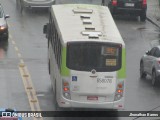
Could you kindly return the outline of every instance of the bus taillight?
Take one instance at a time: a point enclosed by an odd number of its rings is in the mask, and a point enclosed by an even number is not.
[[[69,88],[68,87],[64,87],[63,90],[65,91],[69,91]]]
[[[123,90],[119,89],[116,91],[119,93],[123,93]]]
[[[63,86],[63,96],[68,99],[72,98],[70,96],[70,91],[69,86],[70,88],[68,81],[63,79],[62,88]]]
[[[122,84],[118,84],[118,88],[122,88],[124,86]]]
[[[68,86],[69,85],[68,82],[63,82],[63,86]]]
[[[114,101],[120,100],[123,96],[124,84],[123,80],[121,83],[120,81],[117,85],[117,88],[116,89]]]

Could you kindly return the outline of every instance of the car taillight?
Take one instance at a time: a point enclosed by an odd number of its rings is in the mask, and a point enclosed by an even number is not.
[[[117,0],[112,0],[112,4],[113,6],[117,6]]]
[[[147,0],[143,0],[142,3],[142,7],[146,7],[147,5]]]

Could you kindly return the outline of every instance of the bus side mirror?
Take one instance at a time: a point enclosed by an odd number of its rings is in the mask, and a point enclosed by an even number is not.
[[[47,24],[43,26],[43,33],[46,34],[47,34],[47,27],[48,25]]]

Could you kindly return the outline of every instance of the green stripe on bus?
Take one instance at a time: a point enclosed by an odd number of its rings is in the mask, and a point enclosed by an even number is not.
[[[67,52],[66,47],[63,47],[62,52],[62,58],[61,71],[61,75],[64,76],[69,76],[70,75],[69,70],[66,66],[66,56]]]
[[[126,51],[124,47],[122,50],[122,66],[120,70],[118,72],[118,78],[126,78]]]

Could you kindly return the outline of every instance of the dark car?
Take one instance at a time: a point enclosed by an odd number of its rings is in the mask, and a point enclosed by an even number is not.
[[[140,20],[143,21],[147,20],[146,19],[147,2],[146,0],[145,0],[110,0],[109,4],[108,5],[109,8],[112,15],[121,14],[128,14],[134,16],[132,15],[139,16],[140,16]]]
[[[5,15],[2,7],[0,3],[0,39],[3,39],[8,40],[9,32],[8,31],[8,27],[7,23],[6,18],[9,18],[9,15]]]

